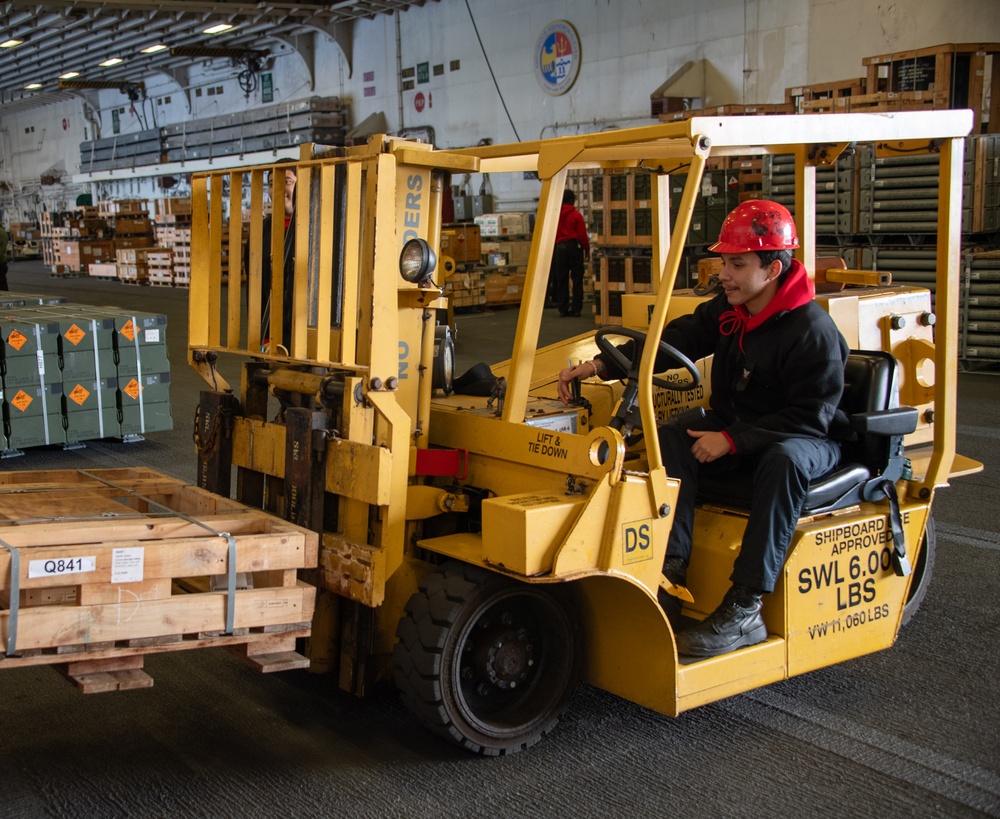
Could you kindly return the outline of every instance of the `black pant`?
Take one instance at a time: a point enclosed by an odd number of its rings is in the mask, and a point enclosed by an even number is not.
[[[583,293],[584,261],[583,247],[578,240],[569,240],[555,244],[551,273],[555,286],[555,301],[560,313],[580,313],[582,309]],[[572,277],[572,303],[570,299],[570,290],[569,285]]]
[[[0,290],[5,291],[9,290],[7,280],[8,264],[5,260],[0,263]]]
[[[753,455],[728,455],[706,464],[699,463],[690,451],[694,440],[684,428],[665,426],[658,430],[662,454],[668,474],[681,480],[676,512],[666,554],[690,560],[692,551],[692,530],[699,475],[751,483],[753,488],[750,512],[742,543],[730,577],[731,581],[763,592],[771,592],[781,571],[811,481],[827,473],[837,465],[840,455],[839,445],[827,439],[795,437],[776,443]],[[693,429],[721,430],[722,424],[714,413],[710,412]]]

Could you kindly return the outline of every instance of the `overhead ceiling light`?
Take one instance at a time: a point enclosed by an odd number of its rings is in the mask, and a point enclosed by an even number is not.
[[[24,87],[28,90],[35,90],[43,87],[41,83],[34,82]]]
[[[124,59],[115,57],[116,58],[110,58],[98,64],[102,67],[110,67],[122,63]]]
[[[0,43],[0,48],[12,48],[22,44],[25,41],[21,40],[12,38]]]
[[[71,79],[80,76],[80,72],[71,71],[59,76],[59,79]]]
[[[164,44],[156,44],[140,50],[142,54],[152,54],[167,49],[167,46]]]
[[[220,23],[204,30],[203,33],[213,35],[227,31],[233,28],[233,24],[224,23]]]

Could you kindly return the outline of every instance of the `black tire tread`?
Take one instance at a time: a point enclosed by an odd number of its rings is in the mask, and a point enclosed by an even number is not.
[[[397,628],[398,641],[394,648],[395,680],[403,702],[425,726],[444,738],[475,753],[491,756],[515,753],[533,745],[554,728],[563,709],[558,709],[536,733],[518,744],[505,747],[487,746],[463,735],[448,712],[440,685],[443,668],[443,655],[449,630],[460,617],[467,602],[476,591],[490,584],[501,584],[509,582],[492,572],[456,561],[448,563],[426,577],[405,607],[405,614]]]

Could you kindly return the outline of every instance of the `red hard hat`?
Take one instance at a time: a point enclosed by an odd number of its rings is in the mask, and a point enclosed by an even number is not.
[[[788,250],[799,247],[794,220],[787,208],[776,202],[768,200],[748,200],[739,204],[724,220],[717,242],[707,249],[714,252],[735,254],[755,251]]]

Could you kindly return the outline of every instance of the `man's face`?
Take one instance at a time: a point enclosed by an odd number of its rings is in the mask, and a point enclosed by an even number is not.
[[[288,169],[284,171],[284,210],[286,216],[291,216],[294,211],[294,191],[296,183],[296,173],[292,170]],[[274,178],[275,174],[273,172],[269,177],[269,191],[272,202],[276,202],[276,195],[273,186]]]
[[[743,304],[753,316],[766,306],[777,290],[777,278],[782,265],[778,260],[766,267],[762,266],[758,254],[751,252],[739,254],[720,254],[723,261],[723,267],[719,277],[729,303],[734,306]]]

